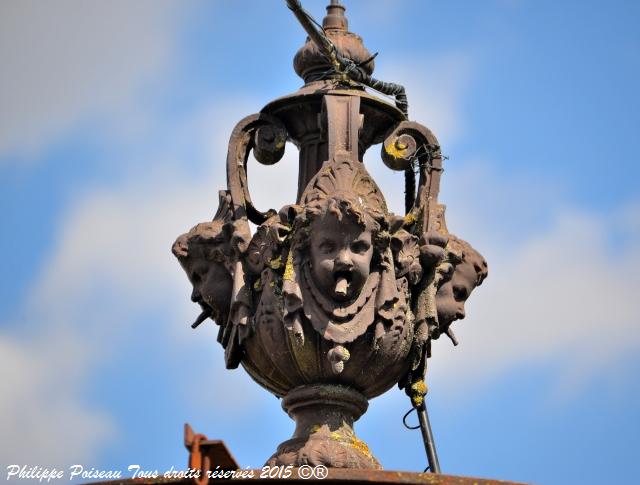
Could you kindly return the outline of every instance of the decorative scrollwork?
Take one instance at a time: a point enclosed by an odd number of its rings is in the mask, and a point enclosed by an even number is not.
[[[253,148],[255,158],[262,164],[271,165],[279,161],[284,154],[287,132],[281,121],[270,115],[260,113],[246,117],[237,124],[230,137],[227,159],[227,183],[231,195],[234,212],[234,220],[248,219],[255,224],[261,224],[276,212],[271,209],[263,213],[254,207],[249,191],[247,176],[247,160],[250,152]]]
[[[381,149],[381,156],[385,164],[393,170],[404,170],[409,182],[406,187],[405,210],[408,215],[416,209],[420,210],[424,218],[425,227],[433,219],[439,190],[440,174],[442,170],[442,159],[439,142],[433,133],[426,127],[416,122],[404,121],[394,127],[386,136]],[[417,163],[420,174],[417,197],[416,196],[414,183],[410,183],[414,167]],[[416,208],[416,197],[418,205]]]

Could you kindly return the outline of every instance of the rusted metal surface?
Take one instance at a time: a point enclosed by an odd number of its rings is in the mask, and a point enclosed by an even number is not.
[[[431,485],[524,485],[519,482],[515,482],[427,473],[420,473],[374,470],[361,470],[329,469],[327,477],[321,480],[312,480],[316,483],[347,483],[353,485],[362,485],[374,483],[378,484]],[[310,479],[301,479],[298,475],[298,468],[293,468],[292,477],[287,479],[278,479],[258,478],[263,469],[253,470],[255,477],[244,479],[229,479],[221,478],[212,479],[210,483],[227,483],[265,481],[271,484],[295,484],[310,483]],[[180,480],[168,479],[131,479],[118,481],[100,482],[111,485],[151,485],[160,484],[193,485],[193,480],[184,479]]]
[[[240,467],[222,440],[209,440],[205,435],[194,433],[190,425],[185,424],[184,439],[185,446],[189,452],[188,467],[189,470],[198,470],[201,472],[199,477],[193,480],[196,485],[206,485],[208,482],[207,471],[218,469],[226,471],[231,470],[238,470]]]
[[[425,126],[407,119],[408,102],[401,86],[372,79],[374,64],[360,37],[348,31],[344,6],[332,0],[321,30],[317,28],[296,0],[286,0],[311,37],[296,55],[294,66],[306,83],[298,92],[279,99],[240,121],[231,134],[227,156],[227,187],[222,191],[215,219],[197,225],[177,239],[172,249],[193,285],[192,300],[201,307],[194,327],[211,318],[219,326],[218,341],[224,348],[227,368],[243,367],[257,383],[281,399],[283,408],[297,424],[293,437],[280,445],[266,463],[271,466],[323,465],[333,469],[378,469],[382,466],[352,429],[371,399],[399,384],[418,411],[433,470],[437,470],[437,460],[424,409],[425,374],[432,341],[444,333],[456,341],[449,326],[465,316],[464,302],[487,275],[487,263],[473,247],[447,231],[443,206],[438,200],[443,158],[437,137]],[[282,159],[287,139],[300,150],[297,199],[278,210],[258,210],[250,199],[248,162],[251,151],[259,163],[271,165]],[[364,152],[375,143],[382,143],[381,163],[406,175],[406,206],[403,214],[393,214],[386,205],[386,198],[363,163]],[[205,468],[204,438],[189,434],[193,463]],[[365,85],[395,97],[395,106],[365,91]],[[413,474],[411,480],[428,480]]]

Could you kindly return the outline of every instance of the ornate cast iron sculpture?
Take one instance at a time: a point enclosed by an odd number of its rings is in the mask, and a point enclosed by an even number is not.
[[[456,343],[449,325],[464,317],[464,302],[487,275],[487,264],[476,250],[447,231],[443,207],[437,200],[442,164],[439,142],[428,128],[407,120],[403,88],[397,108],[366,92],[361,80],[373,72],[373,59],[358,36],[348,31],[343,7],[333,0],[319,34],[343,61],[335,63],[311,37],[295,56],[294,68],[306,83],[298,92],[269,103],[261,112],[241,120],[231,134],[227,158],[227,189],[220,192],[220,204],[213,221],[201,223],[179,237],[172,248],[193,286],[192,300],[203,309],[193,328],[211,317],[219,327],[218,340],[224,348],[227,368],[242,366],[257,383],[282,399],[282,406],[298,425],[292,438],[280,445],[268,464],[323,464],[331,467],[380,468],[380,464],[356,436],[351,426],[367,409],[368,401],[397,384],[409,394],[415,407],[421,407],[426,390],[424,375],[431,341],[446,333]],[[260,164],[275,164],[282,157],[287,139],[300,150],[297,201],[278,210],[259,211],[252,202],[247,183],[247,160],[251,150]],[[383,195],[361,160],[369,146],[382,143],[382,160],[390,169],[408,172],[407,214],[398,216],[389,212]],[[363,76],[349,76],[341,66],[348,60]],[[416,169],[419,175],[417,193],[410,181]],[[299,17],[299,2],[288,2]],[[252,235],[249,222],[258,226]]]

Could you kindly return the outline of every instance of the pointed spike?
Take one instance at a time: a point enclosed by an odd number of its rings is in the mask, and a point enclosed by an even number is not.
[[[459,343],[451,327],[448,327],[445,332],[446,334],[451,340],[454,346],[457,346]]]
[[[186,447],[188,448],[190,447],[194,440],[194,434],[193,430],[189,424],[185,422],[184,429],[184,442]]]
[[[195,321],[191,326],[193,329],[197,328],[200,324],[210,317],[212,313],[210,308],[205,308],[200,314]]]

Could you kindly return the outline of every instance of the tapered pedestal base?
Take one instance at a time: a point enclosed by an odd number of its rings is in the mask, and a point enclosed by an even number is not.
[[[370,452],[367,445],[356,437],[352,425],[368,408],[368,401],[361,393],[346,387],[335,385],[310,385],[296,388],[287,394],[282,401],[283,408],[296,423],[296,429],[292,438],[281,444],[274,455],[267,461],[267,465],[322,465],[332,468],[382,469],[381,465]]]

